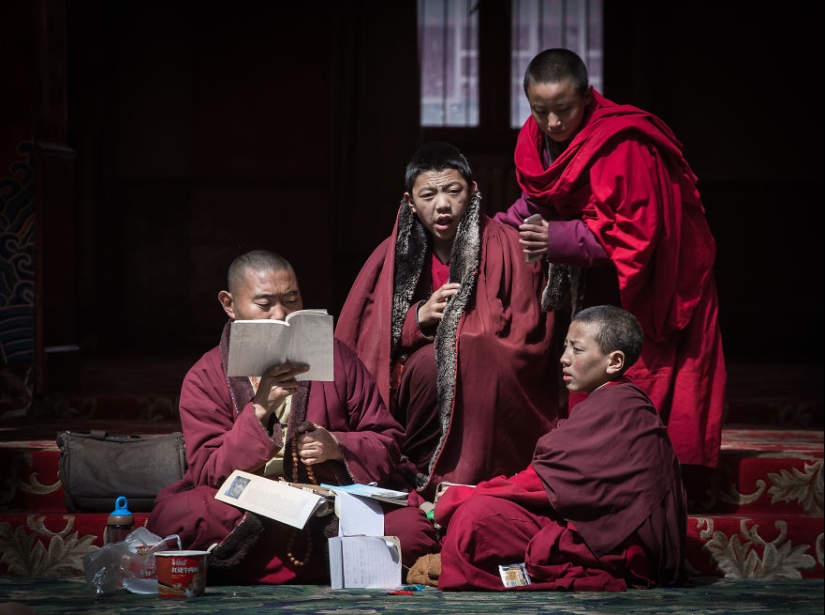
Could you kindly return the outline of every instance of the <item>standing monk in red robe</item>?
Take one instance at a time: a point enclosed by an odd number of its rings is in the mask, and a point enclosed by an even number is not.
[[[403,431],[381,399],[375,380],[350,348],[338,341],[334,341],[334,381],[300,382],[295,379],[309,368],[288,363],[271,367],[261,378],[228,377],[226,371],[230,327],[233,320],[282,319],[304,306],[292,266],[281,256],[259,249],[237,257],[229,268],[228,288],[217,296],[229,319],[218,346],[209,351],[186,373],[179,403],[188,467],[184,478],[160,491],[147,528],[160,537],[178,533],[184,549],[211,549],[208,566],[211,582],[286,584],[330,582],[325,539],[338,533],[334,515],[312,518],[302,531],[214,499],[215,492],[235,469],[300,483],[312,482],[336,484],[367,483],[404,490],[413,488],[403,477],[412,477],[415,469],[401,462],[400,443]],[[403,565],[409,569],[421,555],[439,551],[438,537],[430,521],[417,506],[400,507],[388,504],[384,509],[385,533],[400,538]]]
[[[432,500],[439,482],[474,483],[522,468],[530,459],[536,439],[557,423],[558,399],[552,355],[553,315],[542,309],[540,299],[547,276],[540,264],[525,265],[516,229],[494,221],[480,210],[481,199],[467,159],[452,145],[437,142],[423,145],[414,155],[406,169],[406,188],[393,231],[372,253],[353,284],[336,325],[335,336],[351,346],[375,376],[383,398],[407,432],[402,450],[418,467],[416,485],[423,498]]]
[[[583,306],[607,303],[623,306],[640,320],[645,336],[644,353],[627,375],[648,394],[662,417],[681,463],[710,468],[718,465],[727,378],[718,315],[718,298],[713,272],[716,249],[693,174],[672,131],[659,118],[632,106],[616,104],[604,98],[589,85],[586,67],[577,54],[565,49],[548,49],[535,56],[525,72],[524,87],[532,112],[520,132],[515,151],[516,174],[524,194],[507,210],[494,218],[519,228],[522,245],[528,257],[545,257],[550,263],[550,277],[569,285],[573,314]],[[523,224],[526,217],[538,212],[544,220],[536,224]],[[546,308],[559,308],[558,302],[548,302]],[[571,407],[580,398],[570,396]]]
[[[572,317],[561,361],[565,383],[569,391],[589,394],[586,399],[571,409],[569,418],[560,420],[556,428],[538,440],[531,465],[511,478],[502,476],[473,487],[450,486],[436,502],[435,519],[444,529],[438,587],[443,590],[504,590],[511,586],[526,590],[622,591],[630,587],[648,588],[683,584],[687,579],[683,561],[687,526],[686,498],[679,463],[660,417],[647,396],[638,387],[621,377],[637,359],[642,348],[642,329],[631,313],[612,305],[588,307]],[[499,569],[523,563],[530,585],[508,583],[511,577]]]

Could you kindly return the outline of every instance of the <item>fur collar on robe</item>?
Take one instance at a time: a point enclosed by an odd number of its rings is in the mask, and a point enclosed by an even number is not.
[[[460,287],[445,309],[435,337],[437,372],[437,385],[442,433],[446,433],[450,420],[456,377],[456,367],[457,331],[459,322],[475,290],[480,254],[480,228],[479,219],[481,196],[477,191],[472,198],[464,217],[458,226],[450,260],[450,281],[460,283]],[[404,200],[398,216],[398,236],[395,253],[396,268],[392,326],[392,358],[397,359],[396,349],[406,314],[412,303],[412,298],[423,270],[427,255],[430,251],[429,236],[417,216]],[[437,458],[444,442],[442,438],[433,456],[433,461]]]

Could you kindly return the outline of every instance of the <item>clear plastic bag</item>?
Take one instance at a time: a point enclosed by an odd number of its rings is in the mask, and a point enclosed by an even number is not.
[[[154,551],[181,549],[179,535],[171,535],[163,539],[142,527],[133,531],[122,541],[105,545],[100,549],[84,556],[83,561],[86,582],[93,586],[98,594],[112,593],[124,589],[138,593],[155,593],[150,591],[152,584],[156,593],[157,581],[154,558]],[[145,582],[154,580],[154,584]]]

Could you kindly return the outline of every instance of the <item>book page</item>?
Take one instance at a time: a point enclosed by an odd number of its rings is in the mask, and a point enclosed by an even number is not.
[[[214,497],[221,501],[301,529],[313,514],[327,512],[332,506],[329,500],[311,491],[294,487],[282,481],[278,481],[238,470],[236,470],[226,480]]]
[[[409,493],[365,484],[338,485],[324,484],[323,482],[321,486],[335,493],[346,493],[365,498],[369,498],[402,506],[406,506]]]
[[[310,371],[297,376],[296,380],[311,380],[330,381],[334,380],[333,337],[333,317],[324,310],[303,310],[289,313],[285,321],[265,319],[255,320],[238,320],[233,322],[230,329],[229,351],[227,376],[261,376],[270,367],[287,361],[310,365]]]
[[[384,536],[384,514],[380,502],[371,498],[367,498],[350,495],[346,492],[340,492],[335,495],[335,512],[339,519],[339,536],[361,535],[372,536]]]

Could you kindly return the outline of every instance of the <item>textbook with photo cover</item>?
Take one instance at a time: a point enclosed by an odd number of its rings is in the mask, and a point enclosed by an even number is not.
[[[224,482],[214,497],[218,500],[239,507],[300,529],[304,527],[309,518],[315,515],[320,516],[333,512],[333,500],[325,496],[319,490],[307,489],[279,480],[275,480],[236,469]]]
[[[288,361],[310,365],[309,371],[297,376],[296,380],[333,381],[333,317],[322,309],[310,309],[289,313],[285,320],[260,319],[256,320],[236,320],[231,324],[227,376],[262,376],[268,368]]]

